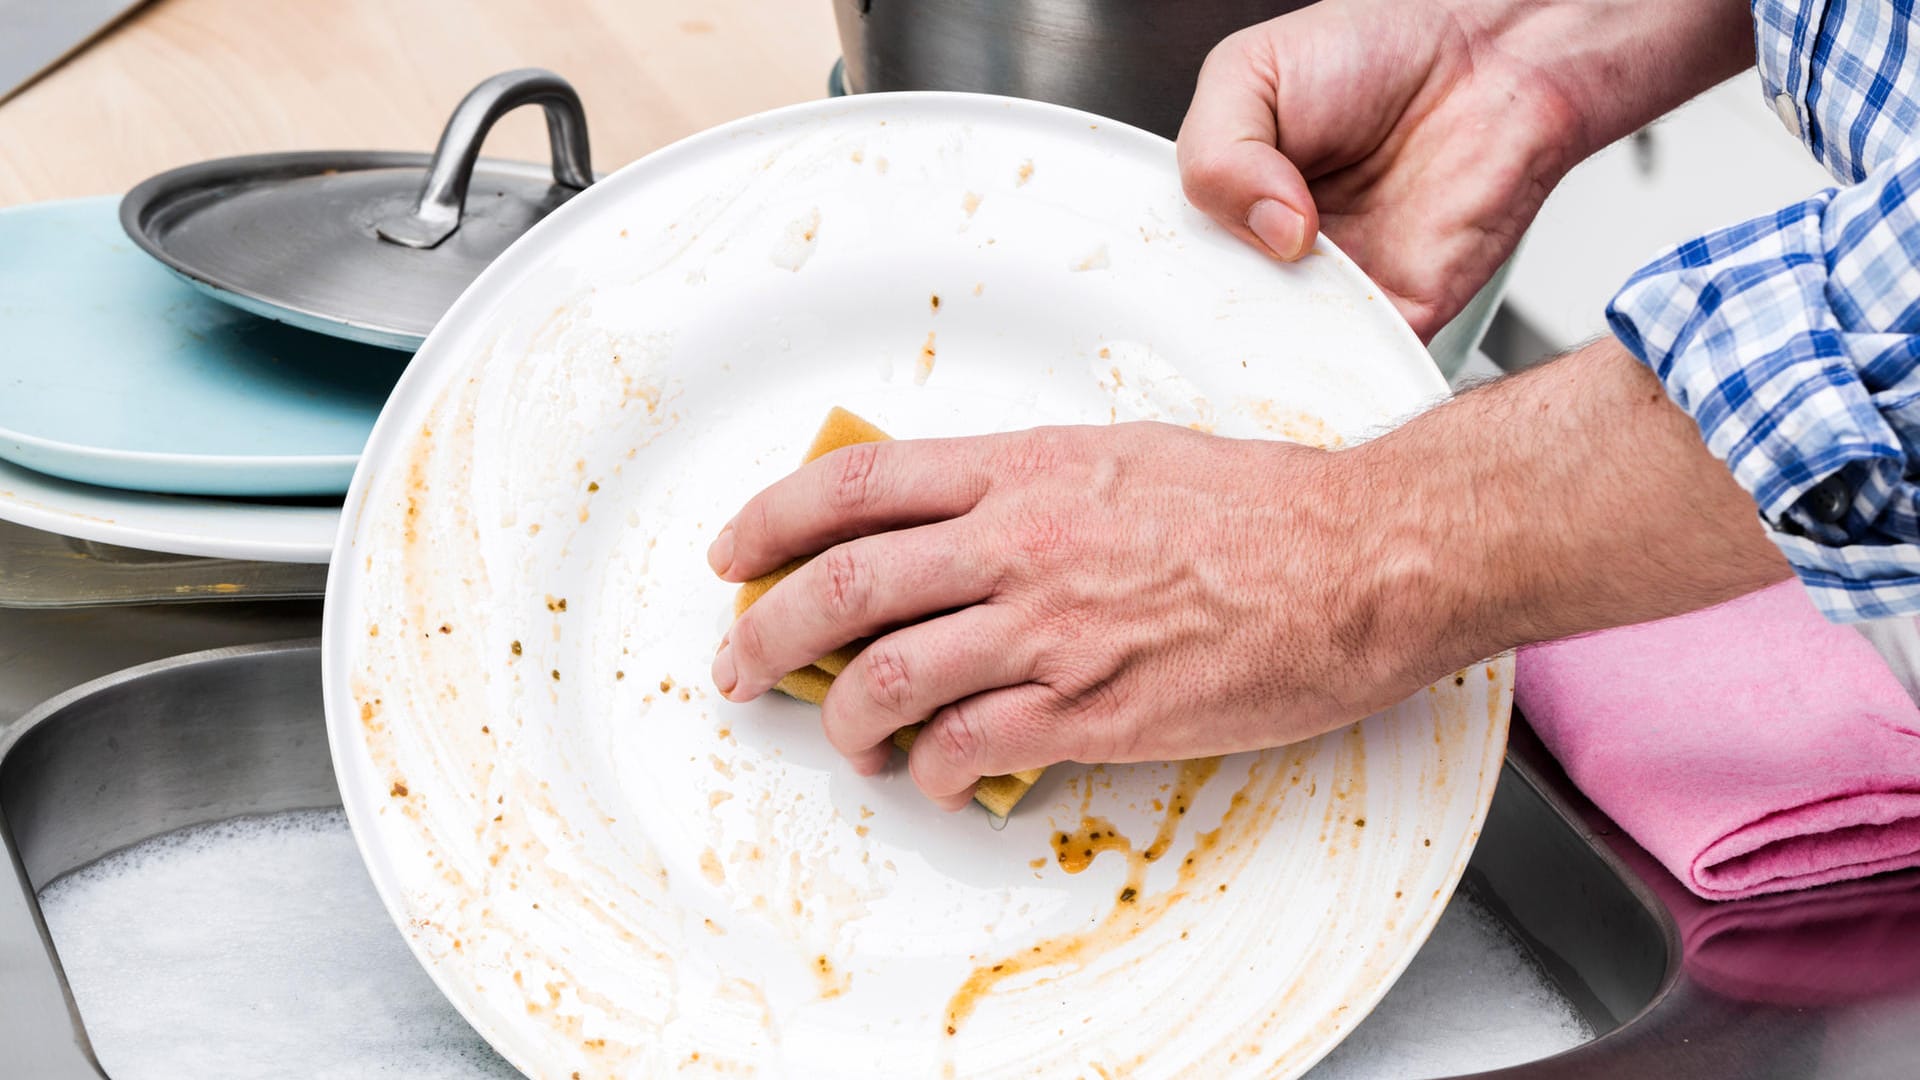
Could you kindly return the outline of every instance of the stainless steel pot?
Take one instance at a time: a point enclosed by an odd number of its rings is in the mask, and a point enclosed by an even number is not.
[[[1236,30],[1306,5],[1310,0],[1070,0],[835,0],[846,91],[948,90],[996,93],[1053,102],[1109,116],[1173,138],[1185,113],[1201,63],[1214,44]]]

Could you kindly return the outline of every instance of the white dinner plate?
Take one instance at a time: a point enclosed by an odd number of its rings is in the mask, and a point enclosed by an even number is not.
[[[49,476],[0,459],[0,520],[80,539],[163,553],[226,559],[302,563],[328,563],[342,513],[337,505],[260,501],[155,494],[94,486]]]
[[[999,832],[979,812],[944,815],[920,798],[902,771],[861,779],[828,748],[812,708],[775,697],[740,706],[718,699],[706,676],[734,591],[710,575],[702,554],[717,529],[751,493],[793,468],[829,406],[846,405],[901,438],[1152,417],[1238,436],[1330,442],[1375,432],[1446,394],[1421,345],[1350,261],[1329,246],[1294,267],[1265,260],[1184,202],[1169,142],[1090,115],[1027,101],[918,93],[812,103],[728,124],[648,156],[569,201],[488,269],[431,334],[377,424],[350,493],[329,581],[324,670],[329,730],[346,807],[378,891],[437,984],[503,1055],[534,1076],[1276,1076],[1305,1070],[1379,1001],[1433,925],[1465,865],[1499,772],[1513,680],[1507,658],[1451,675],[1390,711],[1306,744],[1202,764],[1053,768]],[[1165,830],[1157,858],[1080,854],[1122,838],[1138,851]]]

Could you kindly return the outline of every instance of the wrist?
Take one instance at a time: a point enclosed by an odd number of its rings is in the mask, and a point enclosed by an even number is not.
[[[1352,521],[1367,522],[1374,566],[1362,567],[1396,636],[1381,636],[1384,648],[1403,650],[1422,681],[1516,646],[1676,615],[1718,603],[1783,579],[1791,571],[1760,525],[1753,501],[1706,448],[1692,419],[1668,400],[1657,379],[1614,340],[1607,339],[1527,373],[1471,391],[1339,456],[1346,488],[1357,492]]]
[[[1352,703],[1367,712],[1382,707],[1445,674],[1508,648],[1494,631],[1501,623],[1484,609],[1491,595],[1477,583],[1473,537],[1460,531],[1445,475],[1449,470],[1446,447],[1435,445],[1422,428],[1402,429],[1327,456],[1325,489],[1340,531],[1338,541],[1327,545],[1336,562],[1328,577],[1334,593],[1334,630],[1342,635],[1360,687],[1383,698]]]
[[[1561,148],[1571,153],[1567,168],[1755,63],[1752,14],[1744,0],[1447,0],[1477,50],[1488,50],[1508,57],[1534,72],[1541,87],[1562,103],[1565,119]]]

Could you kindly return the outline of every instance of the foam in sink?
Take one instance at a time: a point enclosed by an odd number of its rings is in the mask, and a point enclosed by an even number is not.
[[[445,1001],[405,948],[366,876],[343,815],[338,811],[303,811],[228,821],[159,836],[60,879],[41,893],[42,909],[100,1061],[114,1080],[316,1077],[470,1078],[516,1076]],[[1507,929],[1466,894],[1449,905],[1432,937],[1376,1011],[1309,1075],[1316,1080],[1375,1080],[1472,1072],[1535,1060],[1589,1040],[1593,1035]]]
[[[1449,1076],[1501,1068],[1540,1059],[1592,1040],[1594,1032],[1506,926],[1468,893],[1457,892],[1444,911],[1431,936],[1375,1010],[1307,1076],[1312,1080],[1381,1080]]]
[[[115,1080],[310,1076],[330,1078],[391,1077],[422,1078],[517,1077],[449,1005],[408,951],[366,875],[342,812],[297,812],[237,819],[159,836],[53,882],[40,896],[45,918],[100,1062]]]

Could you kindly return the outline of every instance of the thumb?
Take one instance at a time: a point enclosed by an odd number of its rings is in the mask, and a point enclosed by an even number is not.
[[[1269,70],[1257,63],[1246,38],[1236,34],[1217,45],[1203,65],[1191,104],[1178,135],[1177,154],[1184,189],[1191,203],[1238,235],[1288,262],[1306,255],[1319,229],[1317,210],[1301,171],[1278,149],[1277,91]]]

